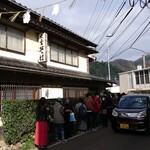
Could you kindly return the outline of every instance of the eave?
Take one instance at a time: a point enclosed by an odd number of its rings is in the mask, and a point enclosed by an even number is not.
[[[31,20],[29,24],[28,24],[24,26],[28,26],[30,28],[35,29],[35,28],[42,32],[47,32],[49,35],[61,40],[67,43],[75,45],[78,48],[83,50],[87,54],[91,54],[98,53],[98,51],[96,51],[96,48],[98,45],[76,34],[53,21],[45,17],[43,17],[42,22],[39,22],[38,19],[40,16],[41,15],[34,11],[31,11],[32,20]],[[1,11],[7,11],[5,12],[16,11],[21,11],[30,9],[26,7],[25,7],[13,0],[1,0],[2,5],[4,5],[9,6],[6,8],[2,6],[0,7]],[[24,25],[22,22],[22,15],[19,15],[16,20],[15,22],[19,23],[20,24]]]

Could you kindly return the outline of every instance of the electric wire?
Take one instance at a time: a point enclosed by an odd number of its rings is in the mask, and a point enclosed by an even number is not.
[[[122,23],[131,11],[131,7],[129,11],[128,9],[128,11],[123,19],[122,18],[121,25]],[[107,39],[100,47],[99,50],[107,43]],[[116,26],[118,27],[113,31],[116,31],[111,34],[114,35],[120,26]],[[99,45],[100,41],[100,39],[98,43]],[[120,36],[122,33],[121,31]],[[111,43],[110,47],[112,45]],[[120,25],[120,24],[119,23],[119,25]],[[125,31],[125,30],[124,29],[124,31]],[[116,37],[116,39],[117,39],[117,38]]]
[[[101,29],[101,31],[105,31],[102,33],[101,34],[101,35],[96,36],[96,33],[98,33],[98,30],[94,35],[93,33],[93,38],[95,39],[90,39],[93,41],[99,37],[103,34],[104,34],[106,30],[108,27],[109,30],[109,26],[112,26],[110,25],[112,21],[112,24],[115,20],[113,16],[111,20],[111,14],[107,16],[110,16],[106,19],[105,20],[105,21],[101,23],[104,24],[102,28],[98,27],[100,28],[97,30]],[[117,4],[117,0],[115,4],[114,6],[118,5]],[[114,7],[114,9],[115,9],[115,8]],[[107,20],[107,23],[106,21]],[[109,22],[109,20],[110,20],[110,21]],[[97,37],[94,37],[95,36]],[[106,28],[106,29],[105,29],[105,28]]]
[[[132,36],[133,38],[136,33],[142,26],[141,25],[130,37],[119,49],[117,52],[116,50],[115,54],[110,58],[110,60],[117,56],[120,55],[120,54],[122,51],[125,51],[123,50],[120,52],[118,51],[121,51],[119,50],[123,48],[121,47],[124,47],[132,38]],[[147,27],[148,27],[150,23],[149,21],[142,31],[132,43],[128,48],[131,48],[140,37],[144,32]],[[150,16],[142,23],[143,26],[144,22],[145,24],[146,22],[150,17]],[[117,54],[118,52],[120,53],[119,54]]]
[[[148,1],[146,0],[144,0],[144,3],[143,0],[138,1],[140,2],[140,7],[143,8],[146,6],[147,6]]]
[[[110,2],[110,3],[103,16],[100,20],[99,22],[100,22],[97,27],[95,31],[91,37],[90,39],[94,38],[93,37],[99,29],[102,23],[102,22],[106,16],[109,11],[109,8],[110,10],[112,3],[113,5],[113,0]],[[106,18],[106,20],[107,20],[107,19]]]
[[[113,21],[111,25],[110,23],[110,26],[106,29],[105,30],[105,31],[100,34],[94,39],[92,40],[95,41],[100,37],[100,36],[106,32],[107,32],[108,28],[109,29],[117,23],[120,19],[126,12],[126,9],[125,12],[123,12],[114,22]]]
[[[133,9],[132,7],[127,13],[123,19],[121,21],[114,31],[113,30],[112,35],[114,35],[117,31],[123,22],[131,12]]]
[[[89,39],[90,35],[91,36],[92,32],[92,31],[95,27],[95,26],[97,23],[101,15],[103,10],[105,7],[107,1],[103,3],[102,7],[98,13],[98,15],[96,17],[95,21],[93,21],[93,24],[92,24],[90,29],[88,30],[91,31],[89,34],[89,35],[85,36]]]
[[[120,7],[118,9],[116,13],[111,21],[108,26],[103,33],[103,34],[100,39],[99,41],[100,41],[102,40],[108,30],[111,26],[112,24],[121,12],[127,1],[128,0],[124,0]],[[92,40],[94,41],[101,35],[98,36],[94,39]],[[116,23],[118,20],[115,22]],[[99,43],[100,43],[101,42],[99,42]]]
[[[87,26],[84,32],[83,37],[85,36],[90,25],[93,17],[96,11],[99,1],[100,0],[97,0],[97,2],[95,6],[92,14],[89,21]]]
[[[118,33],[118,36],[114,39],[118,39],[117,40],[123,36],[123,35],[126,31],[137,18],[142,12],[144,9],[141,9],[137,14],[132,20],[122,31],[122,33],[121,31],[119,35]],[[115,40],[109,45],[111,46],[117,41]],[[106,44],[106,43],[105,42],[105,44]]]
[[[150,16],[145,19],[147,20],[144,20],[140,26],[130,37],[119,49],[119,50],[115,52],[115,53],[110,59],[110,60],[115,57],[117,56],[115,55],[119,56],[117,54],[120,50],[120,48],[121,50],[123,46],[124,47],[136,33],[141,27],[150,17]],[[107,51],[106,50],[108,49],[105,49],[101,55],[96,59],[98,59],[102,58]],[[129,48],[132,46],[128,47]],[[106,40],[106,42],[107,42],[107,41]],[[109,44],[109,46],[110,46],[110,45]]]

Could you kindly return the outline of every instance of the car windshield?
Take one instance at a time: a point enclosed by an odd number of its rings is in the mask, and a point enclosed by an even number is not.
[[[118,104],[117,108],[126,109],[136,109],[145,108],[147,105],[147,97],[122,97]]]

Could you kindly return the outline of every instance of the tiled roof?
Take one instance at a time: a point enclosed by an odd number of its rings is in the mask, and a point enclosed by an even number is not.
[[[50,23],[54,25],[60,29],[65,31],[66,32],[67,32],[73,36],[76,36],[74,37],[81,39],[79,40],[86,42],[84,43],[90,44],[87,46],[91,46],[95,47],[98,45],[88,40],[83,37],[82,37],[79,35],[68,29],[61,25],[57,23],[52,20],[51,20],[48,18],[44,16],[43,15],[43,19],[48,21]],[[20,3],[18,3],[14,0],[4,0],[7,1],[16,5],[19,7],[21,7],[21,8],[26,10],[27,9],[31,9],[26,7],[27,6],[24,6]],[[38,16],[40,16],[40,14],[35,11],[31,11],[32,13]]]

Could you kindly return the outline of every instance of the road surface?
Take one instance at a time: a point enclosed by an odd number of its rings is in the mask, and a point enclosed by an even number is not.
[[[96,131],[97,132],[92,131],[83,135],[70,140],[65,144],[59,144],[48,149],[51,150],[150,150],[150,135],[134,133],[129,133],[125,132],[114,133],[110,127],[108,128],[101,128]]]

